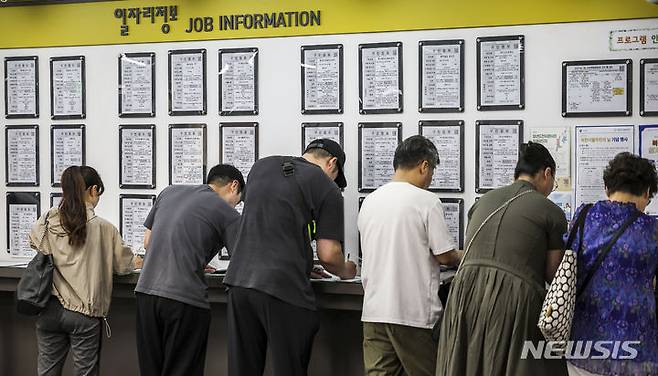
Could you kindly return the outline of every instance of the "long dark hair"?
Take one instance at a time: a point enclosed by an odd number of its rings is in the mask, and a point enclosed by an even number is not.
[[[64,170],[61,178],[61,182],[63,193],[63,197],[59,205],[59,213],[62,225],[69,236],[69,245],[76,247],[82,246],[86,240],[86,231],[87,213],[85,199],[86,190],[93,186],[97,186],[99,196],[104,190],[104,185],[97,171],[91,167],[85,166],[71,166]]]

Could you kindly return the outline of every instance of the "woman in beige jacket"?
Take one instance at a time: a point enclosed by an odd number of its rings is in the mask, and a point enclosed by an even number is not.
[[[109,309],[112,291],[112,275],[132,272],[136,266],[131,249],[124,244],[116,227],[106,220],[95,215],[94,210],[104,189],[103,183],[96,170],[87,166],[71,166],[64,171],[61,178],[63,198],[58,207],[53,207],[34,224],[30,236],[30,243],[33,248],[44,254],[52,253],[54,265],[52,297],[47,307],[40,315],[36,324],[38,344],[38,375],[61,375],[64,362],[70,349],[72,353],[74,375],[97,375],[99,371],[100,347],[103,322]]]

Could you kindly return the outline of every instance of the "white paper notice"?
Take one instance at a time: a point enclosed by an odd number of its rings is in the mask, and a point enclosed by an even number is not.
[[[620,64],[584,65],[570,65],[566,67],[566,109],[568,113],[607,112],[625,112],[627,108],[627,68],[626,63]]]
[[[33,58],[24,60],[6,60],[6,85],[7,111],[6,116],[27,114],[32,115],[36,115],[37,109],[37,97],[36,86],[37,82],[36,71],[36,61]]]
[[[74,165],[83,165],[83,138],[84,130],[81,128],[59,128],[55,127],[53,130],[52,151],[53,159],[52,163],[54,183],[59,183],[63,172],[67,168]]]
[[[434,171],[432,182],[430,188],[436,189],[453,190],[462,190],[461,181],[461,155],[462,150],[461,139],[461,128],[459,125],[451,126],[439,126],[423,125],[421,128],[421,134],[431,140],[438,150],[440,162]]]
[[[143,225],[153,205],[153,200],[150,198],[144,198],[122,197],[122,209],[121,216],[122,220],[121,227],[121,234],[126,244],[135,252],[143,247],[144,234],[146,229]]]
[[[63,197],[62,198],[62,194],[58,194],[56,195],[51,195],[51,207],[58,207]]]
[[[313,141],[317,139],[325,138],[330,139],[334,141],[340,145],[342,145],[340,136],[341,132],[341,128],[337,126],[307,126],[303,127],[304,137],[304,144],[302,147],[304,148],[308,145]]]
[[[460,226],[462,215],[460,206],[459,202],[448,202],[445,199],[442,203],[444,214],[445,222],[452,237],[455,246],[460,248],[461,242],[461,235]]]
[[[393,109],[397,109],[401,107],[399,101],[399,95],[401,90],[399,79],[399,64],[398,47],[380,47],[376,48],[362,48],[362,64],[361,68],[362,72],[362,107],[364,110]]]
[[[480,43],[480,64],[481,84],[480,88],[481,98],[481,105],[486,106],[498,106],[517,105],[521,104],[521,52],[523,48],[522,42],[518,40],[507,40],[503,41],[484,41]]]
[[[35,204],[9,204],[9,221],[8,225],[9,233],[9,252],[12,256],[23,257],[32,257],[37,253],[29,245],[28,237],[32,226],[38,218],[38,206]]]
[[[171,128],[170,151],[171,149],[170,162],[170,176],[171,184],[202,184],[204,179],[204,164],[205,160],[204,139],[204,128]]]
[[[121,185],[142,185],[151,186],[153,183],[153,167],[154,163],[153,156],[153,141],[154,133],[153,129],[137,129],[123,128],[121,131]]]
[[[256,150],[257,140],[255,127],[242,127],[224,126],[222,129],[222,163],[235,166],[243,175],[246,178],[256,160]]]
[[[7,138],[6,142],[7,152],[7,175],[7,183],[37,184],[37,134],[38,130],[34,128],[29,128],[19,129],[11,128],[7,130]]]
[[[221,91],[221,112],[252,112],[256,110],[256,65],[255,61],[257,52],[223,52],[221,55],[221,62],[222,66],[220,71]]]
[[[333,49],[314,49],[304,50],[304,102],[305,110],[340,110],[340,49],[335,48]]]
[[[582,203],[592,203],[606,199],[603,177],[603,171],[610,161],[620,152],[634,152],[634,131],[633,126],[593,126],[591,127],[576,127],[576,179],[575,183],[576,197],[575,207],[579,207]]]
[[[571,182],[571,131],[569,127],[563,127],[559,128],[531,128],[529,140],[543,145],[549,150],[556,163],[556,181],[558,184],[558,191],[571,191],[572,187]]]
[[[644,158],[646,158],[658,165],[658,125],[650,125],[648,126],[640,126],[640,155]],[[647,207],[645,211],[646,214],[654,216],[658,216],[658,197],[654,197],[651,202]]]
[[[171,86],[171,111],[203,111],[205,102],[204,93],[205,82],[204,77],[204,54],[200,53],[190,53],[188,54],[171,54],[171,74],[170,78]]]
[[[398,128],[369,128],[365,127],[361,129],[361,148],[360,152],[361,162],[361,189],[375,189],[388,182],[394,173],[393,164],[394,153],[398,145]]]
[[[121,60],[121,82],[119,83],[121,88],[121,114],[152,114],[154,107],[153,88],[154,83],[152,79],[153,75],[153,71],[154,57],[146,56],[135,57],[122,55]]]
[[[644,63],[644,112],[658,112],[658,63]]]
[[[84,60],[52,60],[52,86],[53,116],[79,116],[83,114],[83,103],[84,99],[83,80]]]
[[[479,188],[484,189],[495,189],[510,184],[514,181],[514,171],[518,160],[519,144],[519,128],[517,124],[501,125],[480,124],[479,151]]]
[[[427,109],[434,108],[459,108],[461,105],[461,60],[460,53],[462,46],[458,44],[453,45],[426,45],[422,46],[422,107]]]

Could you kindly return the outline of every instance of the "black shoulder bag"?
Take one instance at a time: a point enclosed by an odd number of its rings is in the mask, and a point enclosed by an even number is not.
[[[27,266],[17,286],[16,295],[16,306],[19,313],[32,316],[37,315],[45,309],[52,294],[52,289],[54,265],[53,261],[52,254],[44,254],[38,251],[37,253]],[[39,249],[43,248],[44,241],[48,232],[48,218],[46,214],[45,223],[45,229],[40,242]]]

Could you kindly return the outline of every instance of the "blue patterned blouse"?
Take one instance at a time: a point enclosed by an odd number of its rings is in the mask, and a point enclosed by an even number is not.
[[[576,302],[571,337],[572,341],[641,341],[630,346],[638,351],[635,359],[618,359],[631,354],[613,343],[601,345],[612,352],[610,359],[591,359],[601,353],[592,348],[591,355],[585,359],[569,360],[576,366],[597,374],[608,375],[658,375],[658,336],[653,281],[658,263],[657,220],[652,217],[642,214],[621,236],[605,258],[591,280],[587,288]],[[585,224],[582,250],[578,250],[579,233],[572,247],[577,254],[577,266],[578,288],[582,283],[585,275],[591,268],[598,254],[628,217],[637,210],[635,204],[606,201],[599,201],[588,212]],[[579,216],[582,205],[573,217]]]

